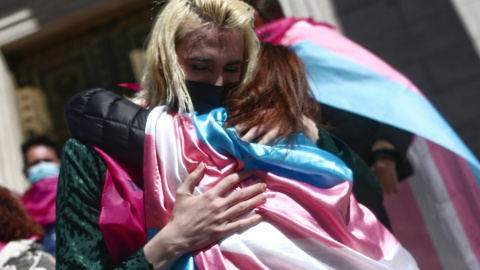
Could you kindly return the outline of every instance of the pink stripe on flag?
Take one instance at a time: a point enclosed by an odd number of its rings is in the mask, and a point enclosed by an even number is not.
[[[244,166],[242,161],[236,159],[231,156],[222,155],[217,152],[210,146],[199,139],[197,135],[196,130],[193,124],[190,120],[184,117],[178,121],[174,121],[174,128],[176,137],[180,142],[181,148],[187,150],[182,152],[183,163],[189,172],[194,170],[198,166],[200,162],[204,162],[205,166],[205,174],[200,184],[204,187],[213,187],[218,181],[232,172],[241,170]]]
[[[480,189],[473,173],[468,163],[462,158],[456,154],[432,142],[427,141],[428,148],[436,165],[442,177],[451,201],[454,206],[473,252],[476,257],[478,262],[480,262],[480,207]]]
[[[360,209],[359,205],[351,194],[351,184],[348,180],[329,189],[317,188],[299,181],[288,179],[266,172],[256,170],[255,174],[268,184],[269,189],[266,193],[268,197],[267,203],[258,207],[265,219],[276,227],[289,238],[313,238],[327,246],[336,247],[348,246],[361,253],[375,260],[381,259],[385,257],[382,251],[390,252],[396,245],[397,241],[376,219],[372,213],[366,208]],[[213,186],[223,177],[243,167],[243,163],[239,160],[222,155],[217,152],[198,138],[195,127],[186,117],[174,119],[174,132],[181,145],[184,164],[188,171],[194,170],[202,160],[206,165],[204,179],[200,182],[200,186]],[[354,233],[367,233],[370,238],[368,242]]]
[[[430,238],[429,234],[413,193],[407,180],[399,183],[399,191],[398,195],[390,195],[384,196],[384,205],[388,213],[392,226],[393,231],[398,240],[416,259],[420,269],[443,269],[434,246]]]
[[[257,207],[264,218],[263,222],[243,232],[237,234],[194,254],[194,259],[199,269],[230,269],[241,268],[248,263],[247,269],[255,268],[262,269],[270,265],[272,261],[279,263],[286,260],[297,268],[306,265],[305,269],[315,265],[314,270],[327,261],[326,265],[335,266],[337,261],[330,261],[333,255],[348,256],[355,265],[382,266],[378,263],[398,263],[402,265],[416,267],[415,263],[408,253],[400,247],[400,252],[396,251],[399,247],[395,238],[379,223],[371,212],[357,203],[351,192],[351,182],[346,180],[330,188],[318,188],[302,182],[297,179],[289,179],[266,172],[257,170],[254,177],[240,184],[237,189],[246,187],[259,178],[266,182],[268,186],[266,203]],[[161,229],[164,225],[154,220],[170,216],[172,209],[165,206],[174,204],[174,186],[180,184],[189,172],[195,168],[200,161],[206,164],[206,176],[200,183],[200,187],[196,192],[214,185],[230,174],[243,167],[243,163],[230,155],[222,155],[199,138],[190,118],[184,115],[169,117],[161,107],[152,111],[147,122],[146,150],[144,165],[152,168],[144,171],[146,212],[147,220],[147,227]],[[290,253],[279,256],[281,250]],[[218,124],[216,120],[205,124]],[[396,256],[397,253],[405,256]]]
[[[163,161],[159,158],[157,160],[157,154],[155,144],[155,140],[152,135],[146,134],[145,136],[144,151],[144,178],[149,180],[144,181],[145,199],[146,223],[149,228],[155,227],[159,229],[164,227],[170,220],[173,209],[176,194],[169,188],[170,186],[166,178],[162,178],[159,169],[163,169],[166,167],[161,165]],[[160,186],[165,188],[159,189]],[[157,168],[157,162],[159,163]]]
[[[290,239],[312,238],[328,246],[338,248],[345,245],[373,259],[378,260],[385,257],[384,251],[388,252],[394,249],[398,242],[376,219],[374,215],[366,208],[357,203],[351,192],[352,184],[348,180],[329,189],[317,188],[304,183],[277,176],[268,172],[254,171],[260,178],[264,179],[269,188],[266,193],[268,197],[267,202],[258,207],[264,219],[277,228]],[[357,234],[361,232],[369,236],[369,240],[365,241]],[[298,230],[299,225],[303,230]]]

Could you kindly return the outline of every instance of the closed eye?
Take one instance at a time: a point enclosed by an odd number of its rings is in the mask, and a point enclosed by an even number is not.
[[[233,67],[226,67],[223,69],[227,72],[232,73],[236,73],[240,71],[241,69],[241,67],[240,66],[237,66]]]
[[[209,70],[210,68],[210,67],[206,65],[192,64],[190,65],[193,70]]]

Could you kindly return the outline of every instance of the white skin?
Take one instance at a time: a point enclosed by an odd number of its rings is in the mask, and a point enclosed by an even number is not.
[[[25,154],[26,166],[25,168],[26,170],[32,166],[38,163],[43,161],[54,162],[58,164],[60,164],[60,160],[56,153],[56,151],[52,148],[48,146],[42,145],[36,145],[29,147]]]
[[[190,32],[184,37],[176,49],[186,80],[208,83],[219,86],[226,84],[239,82],[241,78],[242,72],[244,48],[243,36],[239,32],[220,30],[214,27],[210,27],[203,30]]]
[[[179,44],[176,51],[187,80],[205,82],[219,86],[240,81],[243,62],[243,52],[244,46],[243,37],[237,32],[219,30],[216,28],[210,28],[206,31],[194,31],[188,34],[184,38],[185,41]],[[242,139],[246,141],[253,141],[257,138],[262,138],[257,142],[260,144],[267,144],[274,140],[283,131],[278,127],[268,130],[261,126],[255,127],[247,131],[243,125],[234,126],[239,134],[243,134]],[[304,128],[304,134],[313,142],[318,141],[318,129],[315,124],[314,121],[304,116],[302,120]]]
[[[398,178],[396,170],[396,163],[393,159],[383,158],[379,158],[372,164],[371,169],[375,176],[379,179],[382,189],[383,193],[386,195],[394,194],[398,194],[399,189]]]
[[[260,204],[266,202],[266,197],[263,193],[266,189],[266,183],[257,183],[234,193],[225,198],[224,195],[235,186],[252,175],[251,171],[245,170],[226,176],[217,185],[201,195],[193,196],[193,189],[204,176],[204,166],[202,162],[185,180],[176,192],[176,199],[171,220],[144,248],[145,257],[157,269],[169,269],[178,258],[188,252],[196,250],[209,245],[236,232],[258,224],[261,220],[261,216],[256,214],[237,220],[236,218],[250,211]],[[194,31],[186,35],[177,46],[177,53],[187,80],[221,85],[240,81],[243,62],[244,47],[243,36],[237,32],[227,32],[212,28],[207,28]]]
[[[372,171],[379,180],[382,188],[383,193],[386,195],[394,194],[398,194],[399,188],[398,180],[398,176],[396,170],[396,163],[394,159],[386,158],[377,158],[371,167]],[[395,150],[395,146],[389,142],[385,140],[377,140],[372,147],[372,151],[384,149]]]

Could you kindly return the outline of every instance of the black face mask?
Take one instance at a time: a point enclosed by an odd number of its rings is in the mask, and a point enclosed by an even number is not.
[[[186,86],[193,104],[195,111],[197,111],[199,115],[202,114],[209,113],[212,109],[224,106],[229,91],[238,85],[238,83],[234,83],[228,84],[221,86],[217,86],[212,84],[200,82],[190,81],[186,80]]]

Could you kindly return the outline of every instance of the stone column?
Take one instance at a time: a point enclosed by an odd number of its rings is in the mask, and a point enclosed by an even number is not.
[[[18,192],[22,192],[27,188],[28,184],[22,172],[23,166],[21,151],[20,149],[23,138],[17,103],[15,96],[15,86],[12,77],[2,53],[0,52],[0,137],[0,185],[7,187]]]
[[[327,22],[328,23],[338,27],[339,23],[331,0],[279,0],[285,15],[287,17],[291,16],[299,18],[300,17],[310,17],[317,21]]]
[[[478,15],[480,12],[480,1],[476,0],[451,0],[453,5],[462,21],[470,37],[479,56],[480,56],[480,18]]]

